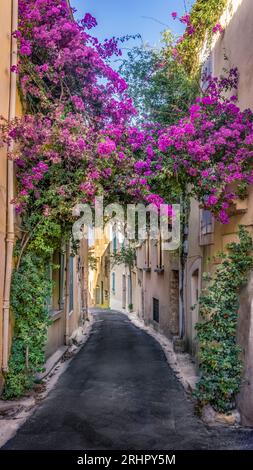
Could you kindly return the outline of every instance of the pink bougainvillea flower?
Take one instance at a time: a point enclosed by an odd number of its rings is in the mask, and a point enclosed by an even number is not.
[[[26,44],[23,44],[20,48],[20,54],[24,56],[30,56],[32,52],[30,45]]]
[[[212,31],[214,34],[218,32],[221,33],[225,32],[224,31],[224,28],[222,27],[220,23],[217,23],[212,30]]]
[[[89,13],[86,13],[85,16],[81,22],[83,26],[89,30],[97,26],[97,22],[95,18]]]
[[[190,36],[194,35],[196,31],[196,29],[193,25],[189,24],[187,30],[187,34]]]
[[[99,155],[111,155],[115,150],[116,152],[116,146],[115,142],[108,138],[105,138],[107,139],[103,142],[101,142],[98,144],[98,148],[97,150]]]
[[[180,22],[185,23],[183,24],[189,25],[190,23],[190,15],[188,14],[183,15],[180,19]]]
[[[84,111],[85,108],[83,100],[81,97],[74,95],[73,97],[72,95],[72,99],[71,97],[72,102],[76,108],[76,109],[80,111]]]

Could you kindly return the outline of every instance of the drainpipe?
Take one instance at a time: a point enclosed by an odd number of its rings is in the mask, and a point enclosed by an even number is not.
[[[10,294],[12,271],[13,250],[15,241],[14,222],[14,210],[13,205],[11,202],[14,197],[14,170],[13,161],[8,159],[7,166],[7,197],[6,244],[5,275],[4,289],[3,308],[3,371],[8,371],[9,341],[9,329],[10,307]],[[16,112],[16,101],[17,79],[16,73],[11,73],[10,82],[9,116],[8,117],[9,121],[15,118]],[[18,0],[12,0],[12,33],[18,29]],[[10,60],[11,66],[17,65],[17,41],[12,35],[11,40],[11,56]],[[7,151],[13,151],[13,143],[11,143]]]

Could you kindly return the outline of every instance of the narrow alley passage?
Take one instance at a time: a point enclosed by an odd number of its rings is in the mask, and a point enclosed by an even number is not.
[[[187,398],[184,391],[168,365],[160,345],[150,336],[133,325],[123,313],[105,311],[96,311],[94,325],[88,341],[59,380],[55,388],[12,440],[5,445],[5,449],[44,450],[57,450],[70,449],[74,450],[161,449],[169,450],[192,449],[232,449],[249,448],[252,433],[221,428],[209,429],[194,415],[192,402]]]

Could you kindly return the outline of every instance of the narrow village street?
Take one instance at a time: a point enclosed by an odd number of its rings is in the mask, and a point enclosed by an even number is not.
[[[59,450],[70,449],[74,450],[149,449],[181,450],[220,449],[249,449],[252,441],[252,432],[229,429],[224,427],[208,428],[194,415],[193,404],[187,397],[182,387],[167,363],[160,345],[150,336],[132,324],[126,315],[114,311],[96,310],[94,314],[95,320],[90,337],[80,352],[73,360],[66,371],[59,380],[55,388],[20,430],[14,438],[5,445],[4,449],[43,450]]]
[[[141,464],[175,464],[176,453],[183,455],[187,466],[195,455],[197,464],[211,463],[206,451],[253,451],[253,56],[250,47],[253,41],[253,0],[143,0],[126,2],[91,0],[0,0],[0,411],[0,457],[15,465],[34,463],[29,451],[41,451],[35,463],[64,464],[118,464],[120,460],[111,456],[132,457],[120,464],[138,464],[141,453]],[[250,452],[217,452],[213,463],[245,463]],[[88,458],[89,450],[92,455],[108,454],[110,460]],[[75,451],[86,454],[80,463]]]

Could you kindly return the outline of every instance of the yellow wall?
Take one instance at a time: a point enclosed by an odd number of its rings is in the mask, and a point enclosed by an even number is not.
[[[96,239],[93,247],[90,247],[90,253],[93,257],[97,258],[96,270],[89,269],[89,300],[90,306],[101,306],[107,308],[109,307],[110,299],[110,243],[106,236],[101,239]],[[101,305],[102,289],[103,284],[103,291],[104,303]]]
[[[0,0],[0,42],[1,46],[0,53],[0,115],[8,120],[9,114],[10,86],[11,73],[10,71],[11,61],[11,42],[12,20],[12,0]],[[0,151],[0,392],[2,383],[1,376],[2,354],[2,332],[3,320],[2,315],[4,282],[5,262],[5,250],[6,228],[6,224],[7,202],[6,198],[7,194],[7,153],[6,148],[1,148]],[[16,115],[19,116],[22,114],[22,107],[17,90],[16,109]]]
[[[11,0],[0,0],[0,42],[1,46],[0,59],[0,114],[7,118],[9,113],[10,81],[10,63],[11,41]],[[4,280],[5,258],[6,205],[6,193],[7,157],[6,149],[0,149],[0,368],[2,364],[2,319],[3,296]],[[1,388],[1,371],[0,373],[0,390]]]

